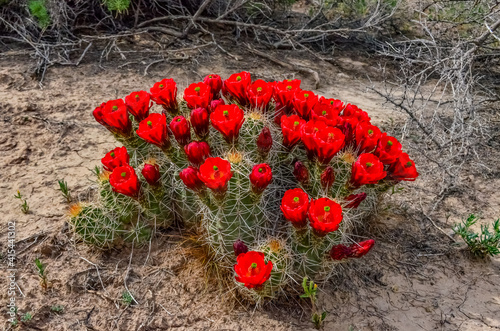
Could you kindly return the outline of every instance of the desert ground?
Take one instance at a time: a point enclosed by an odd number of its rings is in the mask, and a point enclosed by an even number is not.
[[[42,84],[32,74],[32,60],[22,48],[0,54],[0,104],[2,124],[0,131],[0,208],[2,212],[0,227],[0,246],[2,275],[0,282],[0,320],[5,330],[13,329],[7,319],[8,279],[4,276],[7,270],[8,222],[16,222],[16,305],[21,313],[31,312],[34,318],[21,328],[41,330],[313,330],[308,303],[292,295],[257,307],[241,301],[217,285],[191,250],[181,228],[158,232],[146,247],[125,247],[104,251],[91,248],[77,241],[67,225],[68,204],[58,190],[57,179],[66,179],[74,200],[92,199],[93,179],[91,170],[106,152],[117,146],[112,136],[93,119],[91,111],[103,101],[123,97],[133,90],[145,90],[163,78],[175,78],[182,88],[212,72],[225,76],[246,69],[253,77],[271,80],[292,77],[303,79],[303,85],[322,95],[338,98],[356,104],[371,115],[374,123],[384,128],[398,127],[403,115],[395,111],[366,86],[382,83],[377,80],[378,67],[375,60],[364,61],[361,56],[336,54],[334,64],[303,56],[295,58],[286,52],[273,54],[319,72],[319,88],[307,72],[294,72],[258,57],[248,56],[244,48],[234,47],[229,55],[213,47],[186,51],[161,61],[127,54],[100,61],[99,53],[91,51],[78,66],[52,66],[46,73]],[[461,240],[453,236],[452,227],[473,212],[481,215],[482,221],[490,223],[500,215],[498,155],[485,155],[493,170],[485,175],[464,171],[463,180],[467,188],[447,195],[430,216],[432,222],[420,212],[422,205],[433,204],[427,193],[433,189],[433,174],[426,171],[426,160],[416,163],[422,175],[417,182],[405,184],[402,194],[387,196],[377,215],[369,220],[360,235],[376,239],[377,243],[373,251],[364,258],[344,264],[335,277],[320,289],[318,307],[328,312],[323,330],[500,330],[500,258],[477,259],[470,254]],[[39,257],[47,267],[49,289],[42,291],[34,262]],[[14,196],[18,190],[26,197],[30,210],[28,214],[23,214]],[[124,307],[121,296],[127,287],[139,303]],[[58,304],[65,308],[58,314],[50,309]]]

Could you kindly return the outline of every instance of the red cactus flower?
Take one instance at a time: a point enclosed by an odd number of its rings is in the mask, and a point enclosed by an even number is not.
[[[195,166],[199,166],[200,165],[209,157],[210,153],[210,146],[205,142],[199,142],[195,141],[190,143],[184,147],[184,150],[190,163],[191,163]]]
[[[296,79],[292,80],[285,80],[281,82],[275,82],[274,87],[274,98],[276,102],[276,107],[277,109],[283,108],[285,114],[290,112],[293,106],[293,100],[295,92],[300,89],[300,85],[301,81]],[[281,106],[278,108],[278,103]]]
[[[314,136],[315,150],[317,156],[319,161],[324,164],[328,164],[337,153],[344,147],[345,141],[345,136],[338,128],[328,127],[327,128],[316,132]]]
[[[177,93],[177,87],[176,82],[172,79],[163,79],[162,81],[155,83],[153,87],[150,90],[151,99],[157,104],[162,106],[167,112],[174,114],[178,112]]]
[[[189,166],[189,167],[182,170],[179,174],[180,179],[181,179],[186,187],[198,193],[202,192],[205,188],[205,186],[203,182],[199,177],[199,170],[193,166]]]
[[[197,136],[201,138],[205,137],[209,132],[209,115],[208,111],[204,108],[196,108],[191,111],[190,117],[190,121]]]
[[[309,120],[301,129],[301,139],[308,153],[308,156],[311,160],[314,155],[315,147],[314,135],[315,137],[316,132],[321,131],[327,128],[327,126],[324,121]]]
[[[228,79],[224,80],[222,90],[224,96],[232,98],[236,100],[239,104],[243,106],[247,104],[247,100],[246,93],[247,89],[251,82],[251,77],[250,73],[243,71],[243,72],[232,74]]]
[[[215,74],[209,74],[211,75],[207,75],[204,79],[203,82],[209,86],[212,92],[213,96],[218,98],[219,97],[222,86],[222,81],[220,76]]]
[[[268,127],[264,127],[258,137],[256,142],[259,152],[263,155],[267,155],[271,148],[273,143],[273,141],[270,130]]]
[[[273,84],[264,81],[259,79],[254,82],[248,86],[247,91],[247,98],[251,106],[258,109],[262,110],[266,110],[269,102],[273,95]]]
[[[144,119],[149,115],[149,110],[151,106],[150,98],[150,94],[145,91],[139,91],[137,92],[133,92],[129,95],[125,97],[125,102],[128,110],[135,118],[137,122],[141,122]]]
[[[220,132],[228,143],[231,143],[237,140],[239,135],[239,131],[245,120],[243,111],[235,104],[229,105],[219,105],[210,115],[210,119],[212,124],[214,128]]]
[[[335,127],[341,124],[342,120],[338,114],[338,109],[329,105],[321,104],[323,103],[317,103],[313,108],[311,112],[311,118],[316,121],[320,121],[329,126]]]
[[[342,212],[342,208],[339,204],[334,201],[327,198],[321,198],[316,200],[312,200],[309,208],[308,215],[311,227],[313,228],[313,232],[319,237],[323,237],[329,233],[338,230],[338,229],[343,218]]]
[[[352,165],[352,170],[350,182],[353,187],[357,187],[368,184],[376,184],[377,182],[385,177],[387,173],[384,170],[384,166],[382,162],[374,155],[369,153],[362,153],[358,158]]]
[[[181,146],[185,146],[187,144],[191,141],[191,136],[190,125],[188,121],[182,116],[178,116],[174,117],[169,126],[174,135],[174,136],[177,141]]]
[[[402,153],[399,157],[395,162],[390,165],[388,172],[389,173],[388,177],[395,180],[400,181],[414,181],[419,175],[415,166],[414,161],[410,159],[407,153]]]
[[[220,105],[225,105],[225,103],[223,99],[216,99],[211,101],[209,106],[207,110],[211,113]]]
[[[102,125],[106,127],[107,127],[107,125],[103,120],[102,118],[103,116],[102,110],[104,106],[107,103],[103,102],[102,104],[94,109],[93,113],[92,113],[96,121]]]
[[[292,115],[288,117],[284,114],[281,118],[281,126],[283,137],[283,145],[288,148],[292,148],[300,140],[301,136],[301,129],[304,124],[305,126],[305,121],[296,115]]]
[[[338,244],[333,246],[329,253],[330,257],[334,260],[338,260],[338,261],[349,258],[352,254],[352,251],[350,247],[342,244]]]
[[[367,254],[371,249],[374,246],[375,242],[372,238],[368,240],[364,241],[350,246],[352,252],[350,256],[350,257],[357,258],[361,257]]]
[[[347,104],[343,111],[342,117],[346,120],[348,121],[352,121],[353,128],[357,123],[362,122],[368,122],[368,124],[371,120],[367,113],[356,106],[351,104]]]
[[[332,98],[326,98],[323,96],[321,96],[318,101],[318,105],[322,105],[326,106],[335,111],[336,115],[339,115],[342,110],[344,109],[345,105],[341,100],[339,100]]]
[[[402,146],[396,138],[387,135],[387,133],[383,133],[380,138],[376,149],[373,153],[379,158],[381,162],[385,164],[389,164],[393,163],[398,159],[402,152]]]
[[[293,226],[299,229],[305,227],[307,223],[307,219],[306,218],[308,210],[309,204],[309,198],[307,194],[300,187],[295,189],[291,189],[286,191],[282,199],[280,208],[284,215],[287,220],[291,222]]]
[[[344,208],[349,208],[353,209],[358,208],[362,201],[363,201],[366,199],[367,195],[365,192],[361,192],[363,193],[353,194],[350,195],[345,199],[347,203]]]
[[[207,108],[210,103],[212,99],[212,92],[210,86],[202,82],[197,83],[193,83],[188,86],[184,91],[183,97],[186,101],[187,105],[190,109],[199,108]]]
[[[333,168],[330,166],[328,166],[322,173],[320,178],[322,187],[324,190],[329,191],[335,181],[335,174]]]
[[[126,148],[124,147],[117,147],[111,151],[106,154],[101,160],[102,163],[105,170],[110,171],[111,171],[115,168],[120,166],[127,165],[129,162],[129,155]]]
[[[313,107],[317,104],[318,100],[318,96],[311,91],[297,90],[294,95],[293,102],[293,107],[295,111],[301,118],[305,119],[309,119],[310,113]]]
[[[304,185],[307,185],[309,182],[309,172],[302,162],[298,161],[294,164],[293,176],[294,175],[298,182],[299,182]]]
[[[260,287],[270,278],[273,265],[272,260],[266,263],[264,254],[260,252],[252,251],[238,255],[236,264],[233,266],[236,274],[236,281],[243,283],[245,287],[250,288]]]
[[[356,126],[355,131],[355,139],[359,149],[359,152],[363,153],[364,152],[372,152],[377,146],[379,140],[381,136],[381,132],[379,128],[366,122],[361,122]]]
[[[112,186],[113,191],[135,198],[139,197],[138,196],[140,187],[140,183],[134,169],[128,165],[124,165],[119,167],[114,168],[109,178],[110,185]]]
[[[268,164],[262,163],[263,164],[258,164],[253,167],[252,171],[249,176],[252,187],[253,192],[258,194],[263,192],[268,186],[272,179],[272,170]]]
[[[232,176],[231,168],[231,164],[229,162],[218,157],[214,157],[210,158],[207,158],[204,163],[200,166],[200,170],[199,177],[207,187],[219,194],[223,194],[227,189],[227,185]]]
[[[145,163],[143,168],[141,172],[143,176],[146,180],[148,184],[154,186],[158,184],[160,177],[159,166],[160,165],[156,164]]]
[[[243,253],[247,253],[248,252],[248,248],[244,243],[242,240],[238,239],[233,243],[233,249],[236,257]]]
[[[166,118],[165,114],[152,113],[145,119],[139,123],[139,127],[136,131],[139,137],[143,139],[148,142],[158,146],[163,150],[167,150],[170,146],[169,135],[168,137]]]
[[[116,100],[111,100],[102,105],[100,111],[100,119],[108,129],[112,132],[126,137],[130,136],[132,128],[132,124],[129,117],[127,108],[124,101],[121,98]]]

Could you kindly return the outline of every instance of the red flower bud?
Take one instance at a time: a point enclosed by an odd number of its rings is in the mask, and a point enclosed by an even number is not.
[[[293,107],[295,111],[298,115],[304,119],[308,120],[312,109],[318,101],[318,96],[311,91],[297,90],[294,95],[293,102]]]
[[[233,249],[236,257],[243,253],[247,253],[248,252],[248,248],[244,243],[242,240],[238,239],[233,244]]]
[[[191,111],[190,120],[194,130],[197,136],[201,138],[205,137],[209,132],[209,115],[208,111],[204,108],[196,108]]]
[[[274,87],[274,98],[277,104],[279,103],[283,109],[285,114],[290,112],[293,106],[293,101],[294,95],[296,91],[300,90],[300,85],[301,81],[296,79],[292,80],[285,80],[281,82],[275,82]]]
[[[129,155],[126,148],[124,147],[117,147],[111,151],[106,154],[101,160],[102,163],[105,170],[110,171],[117,167],[125,165],[128,165],[129,161]]]
[[[220,76],[215,74],[209,74],[211,75],[207,75],[204,79],[203,82],[209,86],[211,90],[214,97],[219,97],[220,91],[222,87],[222,81]]]
[[[159,183],[158,182],[160,178],[159,165],[157,164],[152,164],[146,163],[143,168],[141,172],[144,177],[148,183],[150,185],[154,186]]]
[[[121,98],[116,100],[111,100],[101,105],[100,110],[99,107],[94,110],[94,116],[98,122],[102,122],[105,127],[112,132],[126,137],[130,136],[132,128],[132,124],[128,115],[128,111],[124,101]]]
[[[350,208],[354,209],[359,207],[360,203],[366,199],[367,195],[365,192],[361,192],[363,193],[353,194],[350,195],[345,199],[347,203],[344,208]]]
[[[323,237],[329,233],[338,230],[340,224],[343,218],[342,212],[342,208],[339,204],[334,201],[327,198],[321,198],[316,200],[312,200],[309,208],[308,215],[311,227],[312,227],[315,234],[320,237]]]
[[[252,186],[252,190],[256,193],[262,193],[268,186],[272,179],[272,171],[268,164],[263,163],[254,166],[249,176]]]
[[[307,215],[309,204],[309,198],[307,194],[300,187],[295,189],[291,189],[286,191],[282,199],[280,208],[284,215],[287,220],[291,222],[293,226],[299,229],[305,227],[307,223],[306,217]]]
[[[225,105],[225,103],[223,99],[216,99],[211,101],[209,106],[208,109],[209,113],[211,113],[220,105]]]
[[[307,185],[309,182],[309,173],[308,169],[304,166],[302,162],[298,161],[297,161],[294,166],[293,174],[298,181],[304,185]]]
[[[396,138],[387,135],[387,133],[383,133],[379,141],[376,149],[373,153],[379,158],[381,162],[385,164],[389,164],[393,163],[398,159],[402,152],[402,146]]]
[[[170,146],[170,143],[167,130],[166,116],[164,114],[152,113],[145,119],[139,123],[139,127],[136,131],[137,135],[141,138],[148,142],[158,146],[163,150],[167,150]]]
[[[251,106],[254,108],[262,110],[266,110],[269,102],[273,95],[273,83],[268,83],[264,81],[259,79],[254,82],[248,86],[246,93],[247,93],[247,98]]]
[[[384,170],[384,165],[375,155],[367,153],[362,153],[358,158],[352,165],[352,170],[350,182],[353,187],[357,187],[368,184],[376,184],[377,182],[385,177],[387,173]]]
[[[194,141],[184,147],[185,152],[187,155],[189,162],[191,162],[194,166],[198,166],[200,165],[209,157],[210,153],[210,146],[205,142],[198,142]]]
[[[178,112],[177,93],[177,89],[176,82],[172,79],[163,79],[163,80],[154,84],[154,85],[150,90],[151,99],[157,104],[162,106],[167,112],[174,114]]]
[[[184,146],[190,142],[191,140],[190,124],[189,123],[183,116],[177,116],[173,118],[173,119],[170,123],[170,128],[173,133],[175,138],[180,145]]]
[[[305,121],[296,115],[292,115],[288,117],[284,115],[281,118],[281,125],[283,137],[283,145],[287,148],[292,148],[300,140],[301,136],[301,129],[304,124],[305,126]]]
[[[366,122],[358,123],[355,129],[355,139],[358,146],[359,153],[367,152],[368,153],[373,151],[377,146],[379,140],[381,136],[381,132],[379,128]]]
[[[236,274],[235,280],[244,284],[248,288],[260,287],[270,278],[273,264],[270,260],[266,265],[264,253],[252,251],[238,255],[236,264],[233,266]]]
[[[316,132],[314,135],[315,151],[319,161],[324,164],[328,164],[337,153],[344,147],[345,141],[345,136],[339,129],[331,127],[327,127],[327,128]]]
[[[349,258],[351,256],[352,252],[351,248],[348,246],[341,244],[337,245],[334,245],[330,251],[330,257],[334,260],[338,260],[338,261]]]
[[[210,86],[202,82],[198,82],[200,83],[195,83],[191,84],[184,90],[184,94],[183,96],[187,103],[187,105],[190,109],[199,108],[207,108],[210,103],[212,99],[212,92]]]
[[[231,105],[219,105],[210,115],[210,119],[212,124],[214,128],[220,132],[228,143],[231,143],[237,140],[239,135],[239,131],[245,120],[243,112],[237,105],[233,104]]]
[[[128,110],[135,118],[137,122],[140,122],[144,119],[149,115],[149,110],[151,105],[150,100],[150,94],[145,91],[139,91],[137,92],[133,92],[129,95],[125,97],[125,102]]]
[[[199,177],[199,171],[196,167],[189,166],[189,167],[182,170],[179,174],[180,179],[183,181],[184,185],[195,192],[199,193],[205,189],[205,185]]]
[[[133,168],[128,165],[123,165],[125,166],[115,167],[109,178],[110,185],[112,186],[113,191],[135,198],[139,197],[138,196],[140,187],[140,183],[136,174]]]
[[[333,168],[330,166],[329,166],[322,172],[321,177],[321,184],[324,190],[329,191],[331,187],[335,181],[335,174]]]
[[[268,127],[264,127],[258,137],[256,142],[259,152],[263,155],[267,155],[271,148],[273,143],[273,141],[270,130]]]
[[[352,252],[350,256],[350,257],[357,258],[361,257],[367,254],[371,249],[374,246],[375,242],[372,238],[368,240],[355,244],[351,245],[351,248]]]
[[[324,130],[328,127],[323,121],[309,120],[301,129],[301,139],[307,151],[308,156],[311,160],[314,157],[315,145],[314,137],[316,132]]]
[[[229,162],[218,157],[213,157],[211,158],[207,158],[204,163],[200,166],[200,170],[199,177],[205,184],[209,188],[214,191],[218,194],[222,194],[226,192],[228,181],[232,178],[231,165]]]
[[[395,180],[400,181],[414,181],[419,175],[416,169],[414,161],[412,161],[406,153],[402,153],[399,157],[395,162],[390,165],[388,172],[389,173],[388,177]]]
[[[232,74],[228,79],[224,80],[222,90],[223,94],[227,97],[236,100],[241,106],[245,106],[247,103],[246,91],[251,82],[251,77],[249,73],[243,71],[243,72]]]

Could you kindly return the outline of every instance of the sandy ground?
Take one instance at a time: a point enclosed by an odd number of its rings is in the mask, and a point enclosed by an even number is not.
[[[42,90],[30,76],[30,60],[26,57],[0,56],[0,165],[1,211],[0,244],[2,275],[0,279],[0,319],[8,330],[7,317],[8,283],[6,279],[7,222],[16,222],[17,284],[16,303],[21,313],[32,312],[33,318],[23,329],[60,330],[312,330],[309,305],[294,297],[284,298],[260,308],[239,304],[230,294],[220,290],[203,271],[203,265],[186,250],[178,230],[158,234],[149,247],[99,252],[76,242],[66,223],[67,204],[58,190],[57,179],[66,179],[74,198],[86,199],[91,184],[91,170],[104,154],[115,146],[113,138],[92,119],[91,110],[103,101],[124,96],[133,90],[146,89],[161,78],[174,77],[183,87],[214,70],[224,76],[240,70],[249,70],[255,78],[280,79],[286,71],[258,58],[243,62],[223,55],[204,56],[184,62],[168,61],[150,66],[147,76],[142,75],[148,61],[118,68],[125,60],[104,62],[88,61],[77,67],[55,67],[48,70]],[[376,238],[378,243],[372,253],[364,259],[346,264],[336,277],[321,289],[318,306],[329,312],[324,330],[500,330],[500,259],[475,260],[469,255],[462,245],[453,243],[417,212],[420,198],[423,204],[430,203],[419,192],[420,188],[431,185],[423,170],[420,183],[407,185],[403,194],[388,199],[388,204],[377,217],[369,221],[362,235]],[[356,79],[365,73],[376,72],[376,66],[345,58],[337,58],[337,65],[301,60],[320,71],[321,83],[318,93],[352,102],[369,112],[375,123],[383,126],[400,116],[384,106],[381,99],[365,90],[367,81]],[[466,179],[471,191],[446,198],[432,217],[446,232],[469,212],[480,210],[485,220],[500,216],[497,190],[500,180],[498,175],[488,179],[470,175]],[[33,260],[38,257],[46,264],[51,287],[46,292],[41,289]],[[127,307],[121,304],[121,297],[126,285],[140,303]],[[30,207],[28,215],[21,213],[18,201],[13,197],[18,189],[26,197]],[[311,89],[313,84],[311,77],[295,74]],[[50,310],[55,305],[64,305],[64,312],[57,314]]]

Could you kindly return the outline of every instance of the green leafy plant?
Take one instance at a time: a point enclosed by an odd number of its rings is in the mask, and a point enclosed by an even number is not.
[[[36,259],[35,260],[35,264],[37,268],[39,277],[40,279],[40,284],[43,289],[46,290],[48,286],[48,283],[46,273],[46,267],[38,258]]]
[[[483,258],[489,255],[494,256],[500,253],[499,247],[500,239],[500,219],[496,220],[493,225],[493,232],[490,232],[489,225],[481,225],[481,233],[479,234],[469,228],[478,222],[479,218],[472,213],[467,219],[460,224],[456,225],[453,229],[455,233],[461,236],[468,246],[473,255]]]
[[[44,0],[32,0],[28,2],[28,8],[31,15],[36,18],[37,21],[40,27],[40,28],[44,29],[48,27],[50,25],[51,21],[50,16],[47,9],[46,4]]]
[[[320,329],[327,315],[327,311],[324,311],[320,314],[317,309],[316,305],[318,286],[312,280],[308,282],[308,277],[304,277],[302,285],[304,292],[299,298],[309,298],[311,302],[312,308],[312,317],[311,319],[317,329]]]
[[[24,314],[21,318],[21,322],[28,322],[32,320],[33,316],[30,312],[28,312]]]
[[[126,306],[130,306],[133,302],[134,300],[132,296],[129,291],[124,291],[122,294],[122,303]]]
[[[60,305],[55,305],[51,307],[51,311],[55,313],[59,314],[64,312],[64,306]]]
[[[14,195],[15,198],[20,200],[21,202],[21,206],[20,204],[21,211],[25,214],[27,214],[29,211],[29,206],[26,199],[23,197],[19,190],[18,190],[16,195]]]
[[[130,0],[104,0],[104,4],[110,12],[111,11],[116,11],[119,13],[126,11],[130,6]]]
[[[64,179],[62,180],[58,180],[59,188],[63,196],[64,196],[68,203],[72,201],[71,195],[68,188],[67,183]]]

